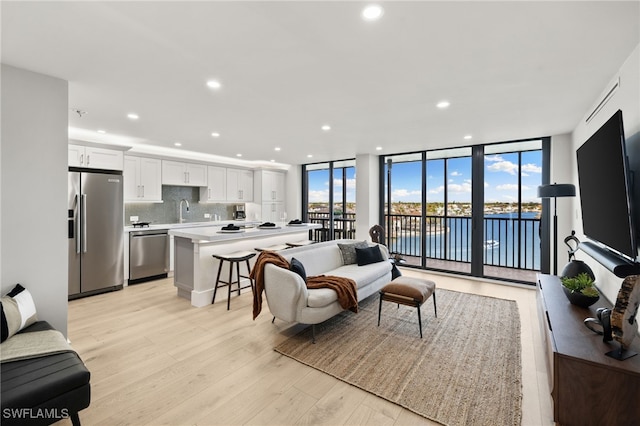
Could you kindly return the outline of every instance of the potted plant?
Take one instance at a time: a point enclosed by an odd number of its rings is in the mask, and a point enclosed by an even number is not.
[[[594,285],[594,279],[586,273],[581,273],[574,277],[561,277],[562,286],[566,296],[572,304],[587,308],[599,300],[599,293],[597,289]]]

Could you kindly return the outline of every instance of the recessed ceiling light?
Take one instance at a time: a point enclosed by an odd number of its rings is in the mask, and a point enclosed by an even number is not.
[[[175,142],[174,145],[178,147],[182,146],[182,143],[178,142]]]
[[[383,148],[379,146],[375,148],[377,151],[383,150],[381,149]]]
[[[106,132],[107,131],[100,129],[96,131],[98,132],[96,133],[105,134]]]
[[[437,108],[442,109],[448,108],[450,106],[450,102],[445,100],[443,100],[436,104]]]
[[[307,158],[311,158],[314,156],[312,154],[308,154],[307,157]]]
[[[140,118],[139,117],[137,114],[133,113],[129,113],[127,116],[128,118],[132,120],[136,120]]]
[[[243,154],[239,153],[235,155],[238,157],[242,157],[242,155]]]
[[[327,124],[326,124],[321,127],[321,128],[323,131],[327,131],[331,130],[331,126]]]
[[[221,84],[219,81],[215,80],[210,80],[206,83],[209,88],[214,89],[216,90],[221,88]]]
[[[472,139],[472,135],[465,135],[464,138],[465,140],[469,140]]]
[[[274,149],[275,151],[279,151],[282,149],[279,147],[275,147]]]
[[[373,21],[377,20],[383,15],[384,11],[384,10],[381,6],[373,4],[368,6],[363,9],[362,14],[362,18],[367,21]]]
[[[212,132],[211,135],[212,137],[216,138],[220,137],[220,133],[216,132]]]

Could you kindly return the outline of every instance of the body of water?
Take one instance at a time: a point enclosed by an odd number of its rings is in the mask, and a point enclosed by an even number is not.
[[[504,213],[485,216],[483,231],[484,237],[483,251],[484,263],[488,265],[512,267],[523,269],[540,270],[540,220],[535,220],[537,212],[522,213],[522,220],[517,219],[515,214]],[[427,233],[426,242],[426,258],[466,262],[471,262],[471,218],[465,217],[452,217],[446,219],[446,227],[443,219],[435,218],[429,228],[433,232]],[[418,257],[422,256],[422,245],[421,236],[408,233],[397,232],[397,237],[389,241],[391,251]],[[441,232],[446,228],[447,232]]]

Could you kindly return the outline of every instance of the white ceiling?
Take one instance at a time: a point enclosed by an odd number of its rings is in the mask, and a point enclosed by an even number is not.
[[[354,157],[358,154],[391,153],[571,133],[640,40],[640,2],[571,2],[382,2],[386,14],[377,22],[364,22],[360,17],[363,2],[19,2],[1,1],[3,63],[69,80],[69,107],[88,112],[82,118],[70,111],[71,137],[173,148],[177,140],[184,150],[233,158],[240,152],[243,160],[297,164]],[[205,87],[208,79],[217,79],[224,85],[217,92]],[[447,110],[436,109],[435,104],[444,98],[452,103]],[[132,111],[141,117],[135,123],[125,117]],[[327,133],[320,129],[326,122],[333,128]],[[222,134],[217,140],[209,136],[214,130]],[[472,133],[471,143],[462,137]]]

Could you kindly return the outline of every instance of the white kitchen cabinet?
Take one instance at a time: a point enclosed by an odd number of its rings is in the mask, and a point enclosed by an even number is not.
[[[255,191],[257,192],[260,187],[261,202],[285,202],[285,175],[283,172],[267,170],[255,171]]]
[[[73,167],[78,167],[109,170],[123,170],[123,152],[120,150],[115,150],[89,146],[85,146],[73,144],[68,144],[68,166]]]
[[[68,144],[68,166],[73,167],[83,167],[85,152],[85,147],[83,146]]]
[[[249,170],[226,168],[226,191],[227,201],[232,202],[249,202],[253,201],[253,171]]]
[[[189,163],[166,160],[162,160],[162,184],[165,185],[192,186],[207,186],[207,166],[203,164]]]
[[[285,210],[284,207],[284,203],[280,202],[266,202],[261,204],[262,208],[262,212],[261,219],[264,222],[272,222],[277,224],[283,220],[282,216]]]
[[[207,187],[200,187],[200,202],[224,202],[228,199],[226,198],[227,190],[226,180],[227,174],[227,169],[223,167],[211,166],[207,166]]]
[[[131,156],[124,156],[124,170],[123,174],[124,184],[124,202],[162,202],[162,171],[161,160],[150,158]]]

